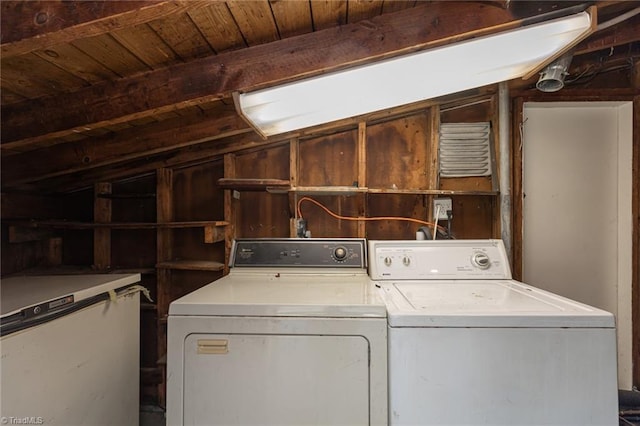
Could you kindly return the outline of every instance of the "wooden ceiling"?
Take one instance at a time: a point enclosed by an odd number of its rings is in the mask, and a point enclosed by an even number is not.
[[[380,0],[256,0],[202,1],[1,1],[1,178],[3,191],[63,192],[82,189],[102,181],[111,181],[151,172],[160,167],[177,167],[218,158],[221,154],[277,142],[283,138],[264,141],[236,114],[231,96],[233,92],[265,87],[307,76],[520,26],[524,21],[581,4],[576,2],[502,0],[481,2]],[[591,36],[577,47],[575,63],[586,70],[590,65],[584,61],[603,61],[597,52],[606,52],[633,67],[637,62],[640,21],[640,13]],[[639,7],[636,2],[606,1],[597,3],[599,23],[607,22]],[[522,88],[535,82],[518,82]]]

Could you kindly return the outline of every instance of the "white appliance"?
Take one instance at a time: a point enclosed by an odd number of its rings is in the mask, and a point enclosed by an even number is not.
[[[387,423],[387,378],[386,307],[368,277],[366,267],[366,242],[361,239],[258,239],[235,241],[232,249],[231,270],[228,275],[175,301],[170,305],[168,323],[167,425],[382,425]]]
[[[137,425],[139,413],[139,291],[141,287],[132,285],[140,280],[140,274],[102,274],[92,275],[25,276],[7,278],[0,281],[1,300],[0,339],[1,360],[0,416],[3,424],[36,424],[70,426],[83,425]]]
[[[501,240],[439,240],[435,241],[369,241],[370,276],[380,286],[388,311],[389,375],[389,424],[394,425],[580,425],[617,425],[616,331],[613,316],[609,313],[512,280],[504,247]]]

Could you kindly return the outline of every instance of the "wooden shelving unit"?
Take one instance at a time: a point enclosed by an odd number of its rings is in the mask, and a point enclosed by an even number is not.
[[[212,271],[222,271],[224,268],[224,264],[219,262],[212,261],[198,260],[176,260],[174,261],[168,261],[160,262],[156,264],[156,268],[160,269],[181,270],[189,270]]]

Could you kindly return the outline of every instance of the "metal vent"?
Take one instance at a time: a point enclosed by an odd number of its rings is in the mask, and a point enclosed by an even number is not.
[[[492,168],[491,161],[490,126],[489,122],[481,122],[477,123],[443,123],[440,127],[439,155],[440,169],[440,177],[449,177],[490,176]]]

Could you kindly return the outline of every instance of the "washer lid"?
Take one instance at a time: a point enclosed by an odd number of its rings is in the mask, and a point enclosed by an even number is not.
[[[278,317],[284,316],[305,317],[363,317],[386,318],[386,306],[366,273],[318,275],[287,273],[263,273],[235,273],[205,286],[171,303],[168,315],[231,316],[255,316]]]
[[[585,327],[614,328],[615,324],[613,315],[599,309],[511,280],[473,281],[448,280],[444,281],[406,281],[381,283],[381,290],[388,308],[388,322],[391,327]]]

